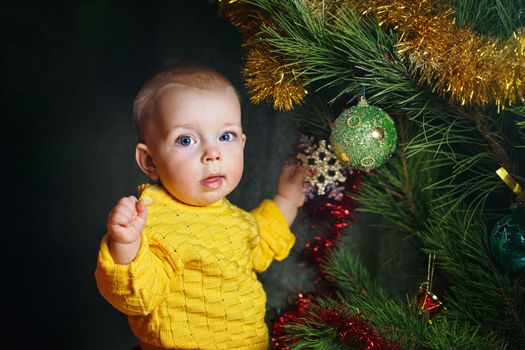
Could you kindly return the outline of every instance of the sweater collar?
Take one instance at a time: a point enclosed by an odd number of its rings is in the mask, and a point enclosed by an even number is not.
[[[159,202],[178,210],[188,211],[211,212],[217,212],[224,211],[230,204],[226,197],[206,206],[195,206],[184,203],[173,196],[160,184],[142,184],[137,187],[137,192],[141,199],[148,201],[152,200],[155,202]]]

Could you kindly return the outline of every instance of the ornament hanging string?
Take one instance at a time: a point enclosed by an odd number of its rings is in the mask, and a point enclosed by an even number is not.
[[[429,253],[428,257],[427,272],[427,280],[420,285],[418,292],[415,298],[415,306],[419,309],[419,313],[426,316],[429,324],[433,324],[433,319],[440,313],[446,309],[443,304],[435,294],[433,294],[431,290],[432,288],[435,260],[436,256],[435,253]]]
[[[427,273],[427,281],[428,291],[431,292],[433,279],[434,270],[435,260],[435,253],[430,254],[430,252],[428,256]]]

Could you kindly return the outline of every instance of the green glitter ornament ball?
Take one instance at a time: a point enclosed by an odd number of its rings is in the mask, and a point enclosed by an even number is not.
[[[514,204],[511,209],[511,213],[498,221],[492,230],[490,237],[490,252],[495,261],[503,268],[508,271],[515,272],[525,272],[525,215],[520,205]]]
[[[381,165],[390,157],[396,148],[397,136],[397,132],[392,118],[381,109],[373,106],[369,106],[363,97],[357,105],[342,112],[336,120],[335,120],[330,138],[331,145],[335,154],[344,164],[353,169],[366,170],[372,169]]]

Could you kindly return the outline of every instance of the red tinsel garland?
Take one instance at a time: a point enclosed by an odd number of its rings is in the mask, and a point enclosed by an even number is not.
[[[343,234],[343,230],[349,226],[356,205],[354,201],[351,197],[351,194],[356,192],[361,179],[359,172],[347,173],[347,179],[343,185],[343,195],[338,197],[327,194],[322,196],[318,195],[307,200],[303,208],[304,212],[308,216],[311,227],[319,231],[324,231],[324,234],[315,236],[312,240],[308,241],[300,254],[301,259],[313,265],[318,267],[320,262],[337,243]],[[291,304],[286,307],[284,312],[272,323],[271,330],[272,336],[271,341],[273,349],[284,350],[290,350],[283,337],[286,335],[283,325],[290,323],[298,323],[305,314],[310,303],[310,298],[300,293],[299,292],[297,299]],[[328,311],[325,311],[326,321],[334,320],[334,317],[329,315]],[[346,333],[351,332],[349,328]],[[352,324],[358,325],[354,321]]]
[[[300,254],[301,259],[314,266],[318,267],[320,262],[325,258],[330,250],[334,248],[343,235],[343,230],[348,227],[352,219],[356,205],[351,195],[357,192],[361,177],[359,172],[343,170],[347,172],[341,196],[325,195],[316,195],[305,202],[303,209],[310,222],[310,226],[316,230],[323,233],[316,236],[311,240],[306,242],[304,247]],[[360,349],[396,349],[378,335],[370,330],[359,314],[349,316],[337,309],[316,310],[314,318],[319,323],[333,326],[339,334],[339,341],[347,343],[356,343]],[[272,336],[271,340],[272,348],[280,350],[290,350],[289,344],[296,342],[286,334],[283,325],[291,323],[302,323],[306,316],[311,317],[312,313],[307,311],[311,303],[310,297],[299,293],[297,298],[292,304],[288,305],[272,324],[271,329]]]
[[[301,259],[317,267],[319,263],[336,244],[343,235],[343,230],[349,226],[356,205],[350,194],[356,193],[361,179],[359,171],[352,174],[348,174],[345,184],[342,198],[334,198],[329,195],[317,196],[307,201],[303,208],[311,223],[311,227],[319,231],[324,231],[324,234],[315,236],[312,240],[308,241],[300,254]]]
[[[390,350],[399,349],[398,344],[393,344],[383,338],[371,329],[369,325],[362,319],[360,313],[358,312],[351,316],[341,308],[336,307],[334,308],[325,308],[319,312],[312,313],[314,320],[323,324],[332,326],[339,336],[340,343],[352,344],[352,348],[367,350]]]
[[[395,350],[400,349],[399,345],[384,339],[377,333],[373,331],[369,325],[363,320],[359,312],[354,314],[350,314],[341,307],[336,305],[334,308],[320,308],[311,302],[310,298],[299,293],[297,298],[278,319],[272,326],[272,336],[271,341],[273,349],[282,350],[291,350],[290,345],[300,339],[294,339],[287,335],[282,325],[292,323],[304,323],[307,319],[309,325],[312,327],[316,324],[332,327],[338,335],[338,338],[341,343],[351,345],[352,349],[367,350]]]
[[[303,294],[299,293],[297,298],[292,304],[287,307],[286,311],[281,314],[278,318],[272,325],[271,331],[272,335],[271,341],[273,349],[286,350],[290,350],[290,348],[286,346],[286,344],[283,338],[286,335],[283,325],[289,323],[296,323],[300,320],[298,319],[305,314],[309,303],[310,303],[310,299]]]

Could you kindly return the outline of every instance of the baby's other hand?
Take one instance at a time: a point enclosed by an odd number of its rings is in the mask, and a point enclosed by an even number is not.
[[[303,191],[304,185],[305,168],[299,164],[292,164],[286,163],[281,172],[280,176],[278,180],[278,187],[277,194],[282,197],[289,201],[297,208],[301,207],[303,205],[304,201]]]
[[[107,228],[113,242],[124,244],[128,244],[136,242],[140,238],[146,222],[147,210],[143,202],[134,196],[130,196],[121,198],[108,216]]]

